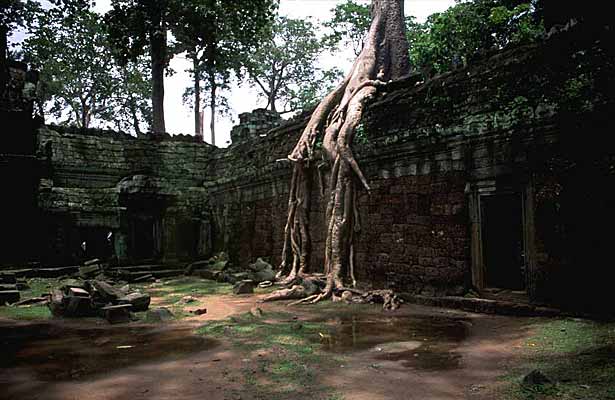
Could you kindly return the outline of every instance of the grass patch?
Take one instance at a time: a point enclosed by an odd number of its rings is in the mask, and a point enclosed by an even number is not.
[[[0,317],[5,318],[20,320],[39,320],[50,319],[52,315],[49,309],[46,305],[34,305],[36,306],[24,307],[0,306]]]
[[[224,283],[193,277],[183,277],[179,278],[168,279],[161,282],[153,283],[131,284],[131,289],[136,289],[148,294],[153,297],[157,297],[155,306],[166,307],[174,314],[175,318],[179,320],[193,315],[184,310],[187,307],[193,307],[199,304],[195,302],[186,304],[181,301],[185,296],[193,296],[197,298],[201,297],[217,295],[224,295],[232,293],[232,287],[229,283]]]
[[[0,306],[0,317],[19,320],[42,320],[52,318],[52,314],[46,305],[34,305],[30,306],[19,307],[7,306]],[[61,286],[61,284],[58,280],[52,279],[34,278],[27,281],[29,288],[20,292],[21,300],[24,300],[36,297],[40,297],[44,294],[50,293],[54,288]]]
[[[183,278],[164,280],[160,283],[131,285],[132,288],[143,290],[153,296],[160,297],[178,296],[180,298],[187,295],[203,296],[216,295],[224,295],[232,293],[232,287],[229,283],[224,283],[192,277],[183,277]]]
[[[615,323],[603,323],[574,319],[559,319],[539,322],[533,326],[534,333],[524,344],[522,362],[504,378],[506,381],[505,398],[530,400],[557,399],[599,399],[604,400],[615,399]],[[537,368],[554,382],[544,385],[522,385],[524,375]]]
[[[282,312],[271,312],[258,319],[249,313],[223,321],[213,321],[196,330],[200,334],[220,338],[229,339],[237,349],[243,352],[251,361],[243,371],[244,379],[249,391],[255,394],[255,398],[278,399],[299,398],[304,397],[312,399],[342,399],[338,395],[317,381],[316,376],[318,369],[331,367],[338,360],[320,351],[319,337],[330,330],[325,324],[293,320],[293,315]]]

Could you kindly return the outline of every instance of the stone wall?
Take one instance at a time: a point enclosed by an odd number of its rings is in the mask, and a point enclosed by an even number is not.
[[[49,241],[42,251],[44,260],[55,263],[73,261],[80,252],[79,247],[84,240],[94,246],[88,256],[104,255],[104,241],[109,232],[114,233],[114,245],[116,253],[125,258],[142,258],[141,253],[133,254],[141,233],[130,231],[135,229],[146,230],[142,235],[149,235],[149,225],[154,232],[151,245],[157,248],[147,257],[172,259],[204,256],[208,252],[209,218],[206,193],[203,184],[206,178],[210,156],[214,150],[210,145],[178,138],[141,138],[95,130],[75,130],[58,127],[44,127],[39,130],[39,158],[45,172],[40,185],[39,205],[45,214],[47,235],[58,239]],[[185,239],[179,229],[191,231]]]
[[[37,253],[32,251],[38,242],[36,226],[38,218],[37,199],[37,189],[39,177],[39,169],[35,154],[37,121],[32,118],[32,102],[37,80],[37,73],[28,70],[26,65],[10,61],[6,64],[0,62],[0,73],[3,77],[0,83],[0,180],[2,184],[2,192],[0,196],[0,219],[2,226],[0,230],[0,264],[4,261],[10,262],[23,260],[26,254],[26,261],[35,261]]]
[[[577,26],[573,29],[553,34],[546,42],[503,51],[475,65],[421,82],[414,76],[393,85],[390,91],[370,106],[359,133],[356,155],[373,189],[372,193],[360,192],[359,199],[362,230],[356,239],[356,275],[363,284],[426,294],[461,294],[470,288],[484,286],[481,243],[480,198],[484,195],[515,191],[523,200],[523,232],[525,247],[526,287],[533,299],[552,302],[562,298],[563,278],[555,268],[570,263],[569,257],[557,257],[567,247],[545,248],[543,236],[553,230],[541,197],[543,176],[554,159],[566,160],[567,165],[577,166],[598,157],[607,167],[581,173],[594,174],[598,180],[608,179],[609,154],[613,154],[612,139],[604,134],[613,127],[608,117],[613,111],[613,40],[608,29],[598,31]],[[291,169],[289,163],[281,161],[289,152],[306,121],[300,118],[268,132],[265,137],[236,145],[215,156],[210,177],[217,178],[206,183],[216,226],[215,248],[227,249],[237,263],[246,263],[258,256],[267,257],[275,264],[280,263]],[[324,201],[318,197],[318,186],[314,177],[311,222],[313,249],[311,264],[315,271],[323,265]],[[581,216],[590,205],[577,202],[568,212]],[[566,179],[559,170],[555,180]],[[593,250],[588,244],[580,253]],[[592,291],[589,284],[582,292]],[[604,269],[598,276],[606,277]]]
[[[357,194],[362,229],[355,238],[356,276],[362,285],[430,295],[462,294],[471,288],[481,290],[489,286],[485,256],[484,202],[491,196],[518,195],[520,209],[524,286],[534,301],[559,302],[574,288],[576,303],[596,304],[591,292],[605,292],[610,270],[603,261],[608,258],[610,227],[615,221],[615,200],[608,189],[613,186],[613,122],[615,83],[614,41],[610,28],[594,29],[580,24],[552,34],[545,42],[501,51],[473,65],[422,82],[415,74],[392,85],[370,105],[357,134],[355,155],[374,190]],[[307,121],[306,114],[274,127],[275,117],[261,113],[244,117],[234,136],[240,139],[227,149],[216,149],[187,137],[133,137],[115,132],[48,127],[38,130],[37,164],[38,200],[43,248],[39,255],[45,262],[69,262],[85,255],[78,255],[80,242],[94,243],[93,250],[104,253],[103,238],[112,231],[114,254],[134,261],[150,257],[169,260],[205,257],[216,251],[229,251],[233,263],[244,265],[262,256],[279,265],[282,250],[291,168],[286,158]],[[317,173],[312,176],[311,236],[313,241],[312,270],[322,269],[325,234],[324,201],[320,195]]]

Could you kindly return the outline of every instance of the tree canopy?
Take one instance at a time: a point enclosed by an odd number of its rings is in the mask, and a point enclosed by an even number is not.
[[[119,66],[113,59],[102,19],[99,15],[91,11],[89,1],[57,1],[49,9],[39,9],[28,17],[27,26],[28,35],[22,44],[21,50],[24,60],[40,71],[40,81],[38,93],[38,111],[41,116],[48,112],[58,121],[86,128],[91,126],[93,120],[105,121],[115,128],[140,132],[139,123],[149,114],[149,104],[146,100],[149,92],[142,83],[149,81],[149,70],[145,68]],[[129,119],[130,124],[120,122]]]
[[[329,44],[326,38],[318,38],[316,34],[316,27],[311,21],[278,17],[270,35],[256,52],[252,54],[248,61],[247,68],[250,83],[258,90],[260,95],[267,99],[266,107],[273,111],[293,112],[304,109],[315,104],[320,97],[329,90],[342,74],[336,69],[326,71],[318,67],[316,62],[320,55],[329,50]],[[283,110],[278,109],[278,102],[282,102]]]
[[[431,15],[424,23],[418,23],[412,16],[405,19],[411,64],[415,70],[421,71],[428,76],[450,70],[460,65],[464,65],[481,54],[492,49],[502,48],[511,44],[519,44],[529,42],[541,36],[544,30],[537,13],[535,2],[528,0],[456,0],[457,4],[444,12]],[[348,0],[334,8],[334,18],[325,25],[333,29],[332,39],[337,42],[352,43],[355,51],[360,50],[369,25],[369,6],[352,0]]]
[[[151,60],[152,90],[152,128],[154,132],[159,133],[166,131],[164,111],[164,74],[172,55],[168,52],[167,32],[177,17],[181,3],[177,0],[111,0],[112,9],[105,15],[105,20],[116,57],[123,63],[134,61],[148,52]]]
[[[259,43],[266,39],[277,8],[277,0],[246,0],[240,1],[190,0],[182,2],[172,28],[172,32],[176,41],[176,52],[185,51],[193,63],[191,71],[194,83],[187,92],[192,95],[195,109],[195,132],[200,135],[200,104],[202,88],[200,80],[204,80],[212,116],[211,124],[212,144],[215,144],[215,118],[218,110],[223,113],[228,110],[228,104],[225,98],[220,96],[220,92],[228,88],[232,72],[240,76],[246,60],[258,47]]]

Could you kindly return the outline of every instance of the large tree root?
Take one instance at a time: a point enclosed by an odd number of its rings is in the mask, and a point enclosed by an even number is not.
[[[317,107],[288,159],[294,163],[288,206],[288,214],[278,282],[288,287],[266,296],[265,301],[284,299],[299,299],[294,304],[313,303],[326,299],[373,302],[381,301],[387,309],[396,309],[400,302],[391,291],[352,292],[343,287],[343,275],[347,274],[355,287],[354,239],[360,230],[357,205],[357,182],[366,190],[370,190],[369,184],[353,154],[352,143],[366,106],[386,83],[409,74],[408,47],[404,31],[403,0],[372,0],[372,24],[363,50],[356,60],[349,74],[339,86],[325,97]],[[327,201],[326,216],[326,236],[324,262],[324,288],[314,288],[306,274],[310,268],[311,239],[309,233],[309,220],[312,164],[318,164],[318,177],[322,194]],[[315,143],[322,137],[322,151],[318,156],[322,161],[316,163]],[[322,187],[328,181],[327,188]]]

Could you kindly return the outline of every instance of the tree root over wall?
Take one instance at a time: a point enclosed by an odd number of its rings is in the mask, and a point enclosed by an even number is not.
[[[369,101],[390,82],[406,76],[409,72],[408,46],[404,30],[403,0],[372,0],[372,22],[364,47],[344,81],[320,102],[288,159],[294,163],[289,199],[285,238],[278,282],[287,287],[271,294],[264,300],[298,299],[297,303],[313,303],[330,298],[353,302],[383,302],[386,308],[397,308],[399,301],[392,291],[384,290],[362,292],[355,289],[356,283],[354,272],[354,240],[360,229],[359,216],[356,204],[359,190],[370,190],[369,184],[353,154],[352,143],[365,108]],[[307,275],[310,269],[311,240],[309,230],[310,198],[312,169],[315,165],[318,172],[321,194],[327,200],[326,219],[327,230],[324,260],[324,276]],[[344,288],[342,276],[346,272],[354,288]],[[316,143],[322,139],[322,151],[315,151]]]

